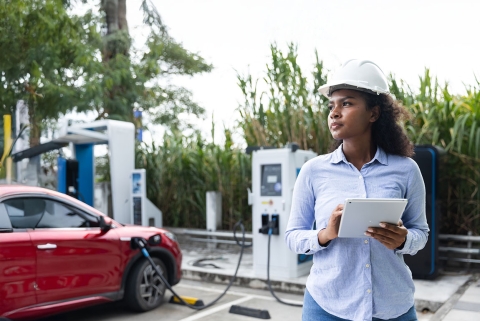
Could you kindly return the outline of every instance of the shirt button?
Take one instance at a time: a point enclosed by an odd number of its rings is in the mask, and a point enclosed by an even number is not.
[[[363,179],[363,177],[361,175],[357,178],[362,179]]]
[[[366,264],[366,267],[369,268],[370,266],[370,264]]]
[[[369,289],[368,288],[367,293],[371,293],[371,290]]]
[[[368,240],[364,240],[364,243],[367,244],[368,244]]]

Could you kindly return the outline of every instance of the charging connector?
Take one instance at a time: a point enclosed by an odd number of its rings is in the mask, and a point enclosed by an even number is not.
[[[279,235],[279,214],[272,214],[272,218],[269,224],[272,230],[271,234],[274,235]]]
[[[270,215],[266,213],[263,213],[261,218],[262,224],[261,228],[259,229],[259,233],[263,234],[267,234],[269,233],[270,225],[270,219],[269,217]]]
[[[140,249],[144,257],[148,260],[152,267],[165,285],[172,293],[176,297],[175,301],[179,301],[183,304],[189,308],[196,310],[202,310],[210,307],[220,300],[227,292],[230,288],[235,280],[238,272],[245,248],[251,247],[253,245],[245,243],[245,227],[241,222],[237,222],[234,226],[234,238],[236,242],[241,248],[238,263],[235,271],[227,287],[221,295],[207,305],[199,306],[194,305],[189,303],[182,299],[182,297],[175,292],[172,287],[165,278],[162,273],[153,260],[150,256],[148,249],[148,241],[143,238],[139,237],[131,237],[131,249]],[[236,230],[239,226],[242,231],[242,243],[239,242],[236,236]]]

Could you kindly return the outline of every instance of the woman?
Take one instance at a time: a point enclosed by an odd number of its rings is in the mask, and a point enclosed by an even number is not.
[[[306,286],[302,320],[417,320],[414,305],[414,286],[410,270],[403,261],[403,254],[413,255],[425,246],[429,232],[425,212],[425,191],[423,179],[416,163],[409,157],[413,155],[413,147],[399,123],[407,113],[389,94],[387,80],[380,68],[370,61],[350,60],[345,63],[329,83],[320,88],[320,92],[329,98],[329,109],[328,124],[336,144],[332,153],[316,157],[305,164],[301,169],[294,188],[292,206],[285,237],[288,246],[293,252],[313,255],[313,264]],[[405,198],[409,200],[400,222],[396,225],[382,223],[378,226],[368,228],[364,238],[337,238],[345,198]],[[316,230],[311,230],[315,221]]]

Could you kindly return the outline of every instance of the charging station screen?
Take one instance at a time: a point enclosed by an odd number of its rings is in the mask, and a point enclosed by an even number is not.
[[[136,225],[142,225],[142,220],[141,201],[142,203],[141,197],[133,197],[133,224]]]
[[[281,164],[270,164],[268,165],[262,165],[261,170],[261,196],[282,196],[282,185],[281,168]]]

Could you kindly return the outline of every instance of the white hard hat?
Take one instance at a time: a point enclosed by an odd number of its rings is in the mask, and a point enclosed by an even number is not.
[[[389,94],[388,82],[382,70],[373,62],[366,60],[351,59],[344,63],[338,71],[336,71],[327,84],[324,85],[319,88],[319,92],[328,98],[333,91],[340,89],[350,89],[363,91],[371,93],[382,94]]]

